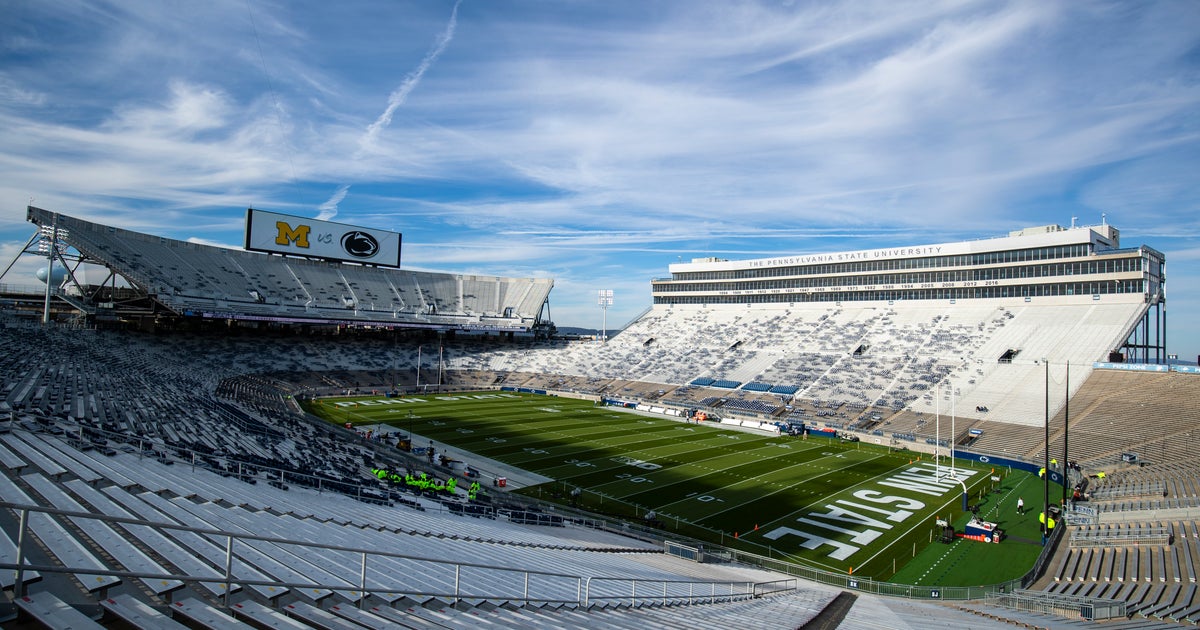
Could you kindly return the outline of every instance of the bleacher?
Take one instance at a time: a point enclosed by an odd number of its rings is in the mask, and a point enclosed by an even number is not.
[[[195,310],[226,313],[319,319],[406,322],[430,325],[491,326],[527,329],[537,320],[554,282],[550,279],[489,277],[432,272],[407,271],[271,256],[255,252],[209,246],[128,231],[30,207],[29,218],[47,226],[55,219],[70,245],[94,261],[105,264],[165,306],[179,313]]]
[[[24,573],[24,613],[56,627],[87,627],[79,615],[98,600],[120,617],[175,618],[213,628],[233,627],[228,616],[267,620],[289,615],[327,627],[314,620],[350,607],[398,623],[421,623],[413,618],[440,618],[454,627],[472,627],[483,616],[492,620],[558,614],[547,623],[585,623],[591,616],[612,627],[647,627],[696,619],[734,621],[756,610],[771,610],[783,627],[793,627],[816,615],[836,592],[817,585],[765,600],[755,597],[753,584],[781,580],[779,575],[730,565],[707,567],[663,555],[660,547],[594,529],[529,527],[429,509],[363,503],[341,494],[247,485],[202,469],[166,465],[131,452],[105,456],[93,449],[73,452],[61,437],[15,429],[10,432],[48,461],[73,460],[76,471],[90,471],[89,482],[64,469],[50,476],[33,464],[10,469],[0,479],[0,497],[14,508],[44,505],[61,511],[28,511],[31,532],[44,544],[46,558],[34,553],[34,564],[56,563],[97,572],[75,574],[82,592],[56,584],[52,591],[40,589],[42,573]],[[233,588],[227,593],[222,566],[232,569]],[[2,561],[13,562],[16,550],[8,544]],[[640,598],[629,590],[635,582],[645,590]],[[233,564],[227,564],[226,549],[234,550]],[[129,581],[118,572],[139,576]],[[187,583],[170,576],[189,576]],[[370,605],[358,606],[369,595]]]
[[[1138,321],[1141,306],[1132,303],[1112,302],[1081,309],[1074,305],[1029,305],[1000,307],[976,304],[887,306],[842,304],[764,305],[743,309],[676,306],[652,308],[605,343],[492,349],[487,365],[524,373],[569,376],[597,376],[677,387],[683,384],[755,392],[768,383],[768,392],[806,401],[837,402],[917,415],[930,415],[954,406],[964,422],[987,421],[1038,427],[1043,400],[1043,358],[1052,363],[1052,377],[1062,382],[1065,362],[1070,361],[1073,392],[1090,376],[1092,362],[1107,358],[1108,350],[1119,345],[1123,335]],[[452,370],[481,361],[476,354],[448,359]],[[1013,359],[1000,360],[1013,347],[1021,350]],[[944,381],[939,400],[937,384]]]

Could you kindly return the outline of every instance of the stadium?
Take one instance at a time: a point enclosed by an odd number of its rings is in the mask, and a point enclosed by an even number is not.
[[[2,502],[5,627],[412,628],[522,627],[691,628],[850,628],[1171,627],[1200,621],[1200,500],[1192,433],[1200,424],[1200,369],[1167,362],[1165,256],[1150,246],[1124,246],[1114,225],[1032,227],[994,238],[776,258],[679,262],[652,283],[653,304],[609,339],[559,336],[550,315],[552,280],[412,271],[400,267],[400,234],[249,210],[244,248],[221,248],[143,234],[29,206],[34,232],[22,252],[47,260],[43,288],[2,284]]]

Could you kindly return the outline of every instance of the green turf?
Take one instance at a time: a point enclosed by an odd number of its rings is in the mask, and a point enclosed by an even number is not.
[[[1030,535],[1025,523],[999,509],[1001,525],[1033,542],[992,545],[967,541],[946,545],[929,540],[937,516],[964,524],[960,486],[954,481],[935,481],[929,456],[867,443],[843,443],[833,439],[761,435],[635,414],[574,399],[504,392],[406,397],[403,399],[329,399],[309,409],[335,423],[351,422],[361,427],[385,422],[440,444],[446,444],[551,478],[555,481],[519,491],[545,499],[569,503],[571,489],[580,488],[579,507],[616,516],[642,519],[653,509],[660,527],[685,535],[830,570],[883,579],[916,584],[967,585],[999,582],[1026,572],[1040,549],[1040,536]],[[967,483],[974,498],[986,492],[982,505],[985,517],[994,500],[1004,501],[1027,476],[960,461],[956,465],[970,474]],[[1000,492],[992,493],[992,474],[1004,475]],[[1037,503],[1031,491],[1023,490],[1027,504]]]
[[[981,519],[996,524],[1006,532],[1007,538],[999,544],[988,544],[962,539],[948,545],[939,543],[927,545],[899,570],[891,581],[916,585],[959,586],[972,586],[1018,578],[1025,574],[1036,560],[1041,550],[1041,539],[1039,519],[1043,494],[1043,484],[1036,476],[1029,474],[1006,475],[1003,481],[979,500]],[[962,531],[970,517],[964,514],[953,523],[958,531]],[[1018,514],[1016,506],[1018,496],[1025,499],[1026,514]],[[989,566],[988,579],[981,580],[979,566]]]

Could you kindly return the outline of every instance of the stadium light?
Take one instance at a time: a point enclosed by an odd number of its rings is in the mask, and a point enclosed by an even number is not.
[[[43,326],[48,326],[50,322],[50,308],[53,285],[53,267],[56,253],[59,247],[60,232],[58,226],[58,216],[56,212],[53,216],[52,224],[49,230],[43,225],[41,230],[43,238],[39,246],[46,245],[47,263],[44,300],[42,322]],[[64,262],[63,267],[67,268]]]
[[[606,317],[607,310],[613,303],[613,291],[609,289],[598,291],[598,304],[601,308],[603,313],[602,320],[602,326],[601,343],[606,342],[607,337],[606,330],[607,332]]]

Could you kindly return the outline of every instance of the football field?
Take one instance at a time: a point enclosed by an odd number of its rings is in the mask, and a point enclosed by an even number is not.
[[[410,426],[420,440],[433,440],[555,480],[520,491],[603,513],[646,519],[667,530],[778,558],[786,557],[825,569],[885,579],[920,551],[934,544],[935,519],[962,520],[962,492],[965,484],[973,503],[1000,484],[1007,471],[959,460],[957,480],[938,473],[931,456],[871,443],[841,441],[824,437],[773,436],[727,429],[712,423],[688,423],[668,417],[651,417],[575,399],[510,392],[485,392],[460,394],[328,399],[311,409],[334,422],[351,422],[361,428],[384,422],[405,433]]]

